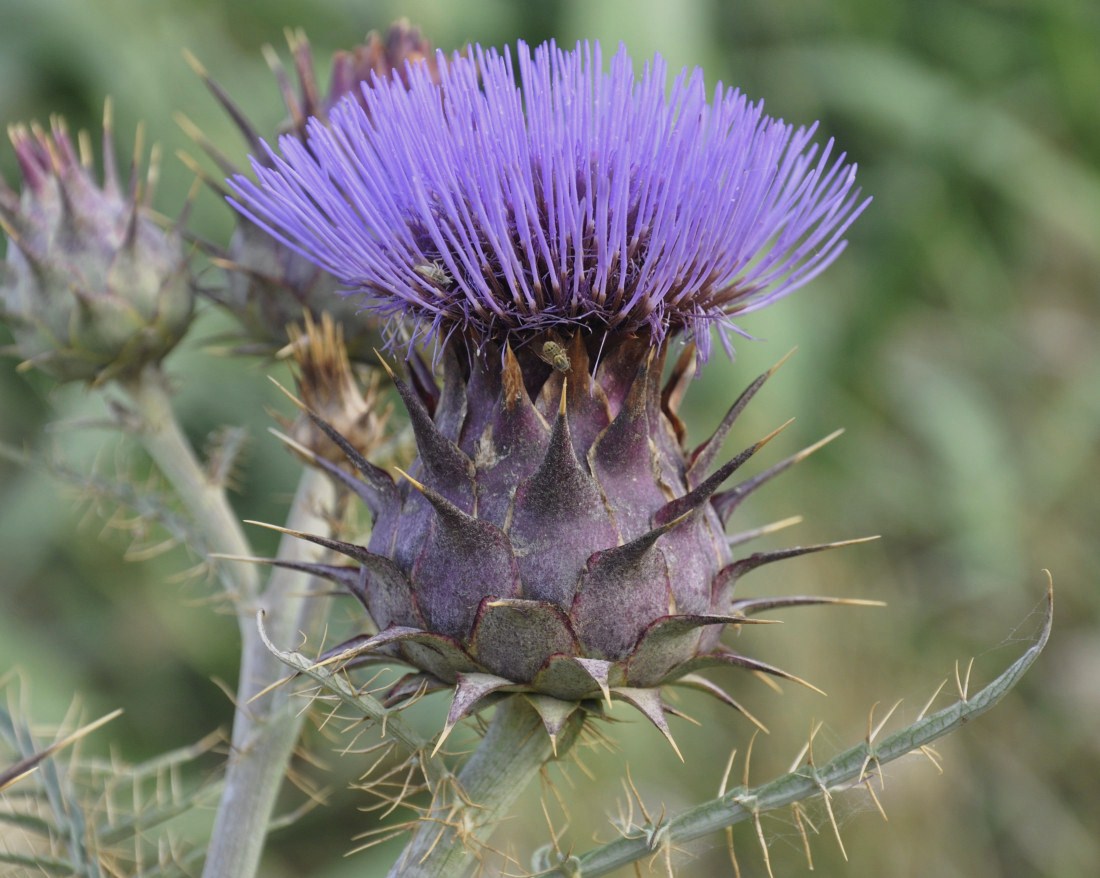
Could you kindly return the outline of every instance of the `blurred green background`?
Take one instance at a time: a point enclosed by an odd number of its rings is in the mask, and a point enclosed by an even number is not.
[[[1100,6],[1091,0],[744,2],[418,2],[146,0],[4,0],[0,5],[0,106],[7,123],[60,113],[97,134],[102,100],[114,96],[121,152],[139,119],[166,152],[158,209],[174,216],[193,178],[172,155],[189,144],[171,116],[181,109],[237,159],[241,140],[180,57],[190,47],[264,130],[273,130],[284,113],[260,47],[284,48],[283,27],[305,26],[321,67],[330,53],[406,15],[439,46],[589,38],[628,45],[637,60],[659,50],[674,68],[692,64],[766,102],[771,113],[802,124],[816,119],[860,165],[859,180],[876,201],[850,233],[850,249],[822,279],[743,324],[760,341],[742,342],[732,363],[718,356],[691,392],[687,417],[693,440],[702,439],[740,388],[796,344],[800,350],[753,403],[731,443],[741,447],[789,417],[798,418],[771,461],[842,425],[847,435],[762,492],[740,513],[744,527],[799,513],[806,521],[774,541],[810,542],[880,533],[881,542],[760,570],[745,582],[751,593],[823,593],[888,601],[888,609],[791,611],[784,626],[745,631],[744,648],[814,680],[830,697],[739,682],[738,695],[773,731],[756,742],[751,777],[758,782],[787,769],[816,721],[818,760],[863,737],[870,705],[904,699],[897,717],[911,719],[958,660],[975,657],[975,686],[1015,658],[1036,626],[1048,566],[1058,595],[1055,634],[1047,653],[1004,705],[938,746],[943,774],[921,757],[892,766],[886,772],[886,825],[858,790],[836,799],[849,861],[844,863],[820,809],[810,813],[822,834],[812,840],[815,869],[829,876],[1093,876],[1100,873],[1100,498]],[[236,629],[202,581],[173,581],[192,562],[182,550],[143,563],[122,560],[126,542],[90,504],[53,478],[0,461],[0,674],[17,667],[35,719],[56,723],[77,692],[88,717],[122,706],[127,713],[87,747],[135,761],[191,742],[231,720],[230,702],[213,681],[235,681]],[[680,764],[652,730],[633,722],[613,727],[619,750],[582,753],[593,779],[574,768],[556,778],[571,817],[567,843],[586,849],[595,826],[604,840],[625,764],[654,813],[712,796],[729,751],[748,745],[749,723],[699,700],[682,702],[703,726],[673,722],[687,764]],[[219,425],[245,423],[253,436],[234,500],[242,517],[279,522],[297,478],[296,464],[265,431],[281,402],[263,363],[207,356],[208,341],[228,324],[208,308],[170,364],[187,430],[198,443]],[[262,875],[336,877],[382,875],[393,846],[343,859],[354,834],[374,827],[365,796],[345,787],[366,765],[319,737],[315,742],[327,769],[311,771],[330,802],[274,836]],[[59,453],[105,474],[133,465],[111,434],[93,427],[103,405],[76,387],[59,388],[5,360],[0,369],[0,441]],[[776,875],[804,874],[806,867],[794,821],[785,813],[763,821]],[[677,875],[727,874],[729,867],[720,837],[681,854]],[[503,839],[527,852],[547,839],[536,790]],[[233,222],[226,207],[204,191],[192,226],[206,238],[224,242]],[[734,835],[744,875],[765,874],[753,833],[744,825]],[[446,699],[437,695],[414,714],[426,730],[439,726]],[[10,149],[0,149],[0,166],[9,181],[17,179]]]

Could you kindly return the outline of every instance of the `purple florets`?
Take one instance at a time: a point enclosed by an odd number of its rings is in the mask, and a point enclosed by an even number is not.
[[[259,183],[238,176],[231,181],[240,211],[328,271],[383,315],[412,318],[419,336],[431,338],[462,330],[488,337],[582,327],[595,331],[650,334],[656,344],[678,330],[692,334],[705,357],[711,323],[735,331],[731,316],[757,309],[808,282],[840,255],[845,231],[867,204],[854,186],[855,166],[811,143],[814,127],[798,129],[764,115],[762,105],[718,84],[709,103],[701,70],[685,70],[666,88],[666,65],[658,55],[636,76],[627,50],[621,47],[604,73],[598,45],[581,44],[573,51],[519,44],[514,55],[475,47],[469,56],[439,57],[439,82],[425,65],[409,66],[408,83],[382,78],[363,89],[364,104],[347,99],[330,114],[330,125],[311,120],[307,145],[285,136],[268,164],[252,162]]]

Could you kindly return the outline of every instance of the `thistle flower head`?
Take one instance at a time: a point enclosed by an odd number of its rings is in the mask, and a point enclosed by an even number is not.
[[[768,528],[726,537],[724,527],[748,496],[817,447],[813,446],[732,487],[725,484],[778,430],[716,468],[716,456],[739,414],[769,375],[762,375],[735,401],[710,440],[691,450],[677,411],[690,380],[696,344],[705,356],[711,325],[728,332],[734,316],[760,307],[806,282],[840,254],[844,231],[863,208],[844,157],[810,145],[812,132],[769,119],[738,92],[718,87],[708,102],[700,72],[683,72],[669,89],[659,57],[637,76],[624,50],[603,73],[598,47],[582,45],[572,52],[519,45],[516,56],[475,48],[470,56],[438,57],[438,78],[425,66],[408,68],[408,85],[380,80],[331,112],[328,125],[311,121],[306,142],[288,136],[254,163],[257,180],[233,179],[238,209],[287,245],[326,268],[379,312],[413,323],[413,336],[439,341],[441,384],[415,353],[396,384],[415,434],[419,458],[397,479],[372,464],[316,417],[356,466],[354,478],[330,463],[329,470],[364,500],[375,520],[367,546],[304,536],[347,555],[350,565],[305,565],[358,596],[378,632],[346,645],[345,659],[405,662],[415,670],[389,694],[395,703],[431,688],[456,688],[447,726],[506,692],[528,692],[553,737],[577,705],[620,699],[636,707],[667,735],[661,686],[683,684],[738,703],[695,671],[712,666],[734,666],[798,679],[720,644],[723,627],[745,625],[760,609],[829,601],[805,597],[756,600],[734,595],[738,579],[764,563],[836,545],[824,544],[734,558],[731,548]],[[669,371],[665,361],[677,333],[693,337]]]
[[[239,210],[291,247],[325,268],[384,315],[414,318],[423,336],[444,337],[456,329],[495,339],[546,330],[645,333],[658,345],[668,334],[688,330],[706,356],[711,323],[730,330],[734,315],[757,309],[809,281],[842,251],[844,231],[865,205],[854,185],[855,169],[828,144],[820,149],[812,143],[813,131],[766,117],[761,104],[719,84],[709,99],[701,70],[681,72],[666,89],[667,67],[657,56],[638,75],[625,49],[619,49],[604,73],[598,45],[580,45],[571,53],[548,43],[532,51],[521,43],[514,55],[475,47],[470,54],[408,68],[407,83],[377,79],[358,102],[346,101],[330,113],[329,124],[309,123],[306,143],[288,137],[253,160],[257,182],[238,176],[231,183]]]
[[[104,125],[103,185],[93,178],[91,145],[82,135],[78,151],[61,119],[53,119],[50,130],[17,126],[9,132],[24,179],[21,197],[0,182],[0,222],[8,238],[7,260],[0,283],[0,316],[11,324],[16,350],[28,368],[35,365],[61,381],[80,380],[96,382],[136,372],[146,364],[159,361],[175,346],[190,324],[193,301],[189,270],[177,229],[162,230],[152,219],[149,207],[157,172],[157,160],[152,159],[145,184],[136,172],[141,150],[139,134],[129,189],[123,190],[115,164],[108,104]]]

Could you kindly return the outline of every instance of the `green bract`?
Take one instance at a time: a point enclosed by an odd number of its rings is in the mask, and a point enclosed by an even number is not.
[[[184,335],[192,318],[193,296],[188,264],[177,229],[162,230],[150,217],[151,186],[143,187],[135,174],[127,192],[120,187],[110,136],[109,113],[104,124],[104,179],[101,187],[92,176],[90,148],[82,139],[79,158],[62,120],[54,119],[49,132],[38,128],[15,127],[11,135],[24,180],[22,196],[0,184],[0,215],[8,240],[7,259],[0,284],[0,315],[11,325],[16,351],[27,367],[36,366],[59,380],[99,382],[136,373],[147,364],[160,361]],[[155,177],[155,162],[151,162],[149,178]]]

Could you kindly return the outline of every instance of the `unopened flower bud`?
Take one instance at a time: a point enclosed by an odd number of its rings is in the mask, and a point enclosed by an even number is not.
[[[251,221],[242,217],[224,253],[214,260],[226,270],[226,287],[210,294],[240,321],[248,340],[238,351],[270,353],[285,345],[288,324],[300,322],[304,309],[318,322],[322,313],[329,313],[341,327],[352,359],[373,359],[372,351],[382,345],[378,322],[362,318],[359,300],[338,295],[342,287],[334,276],[276,240]],[[398,21],[383,35],[371,31],[363,44],[333,55],[327,96],[317,80],[312,52],[304,32],[289,33],[288,40],[298,81],[297,91],[274,50],[268,49],[265,54],[274,73],[288,114],[278,133],[292,135],[305,143],[308,120],[317,119],[327,124],[329,113],[348,96],[365,107],[364,87],[389,78],[408,83],[408,64],[423,65],[433,78],[438,76],[430,44],[408,22]],[[195,59],[190,58],[193,67],[242,132],[253,153],[262,154],[262,139],[246,115]],[[189,122],[183,121],[193,137],[228,173],[233,166]]]
[[[316,79],[310,46],[303,31],[291,34],[288,40],[299,82],[299,93],[295,94],[274,53],[268,52],[268,59],[278,79],[289,118],[279,133],[294,133],[303,142],[307,141],[306,124],[311,117],[327,122],[329,114],[345,97],[350,96],[365,109],[367,105],[363,86],[371,87],[375,79],[400,81],[406,89],[410,83],[408,65],[424,65],[433,79],[438,82],[438,69],[432,44],[406,20],[402,19],[391,25],[384,35],[372,30],[362,43],[349,50],[339,50],[334,53],[331,64],[328,93],[322,97],[320,85]]]
[[[24,181],[21,198],[5,184],[0,185],[0,221],[8,239],[7,259],[0,283],[0,316],[9,323],[24,367],[37,367],[61,381],[83,380],[95,383],[136,373],[145,365],[160,361],[182,337],[192,320],[193,296],[188,264],[178,230],[161,228],[152,218],[149,207],[158,164],[153,156],[145,183],[137,177],[136,164],[142,148],[138,134],[131,184],[125,191],[120,185],[111,140],[109,104],[104,121],[103,183],[99,186],[93,175],[90,143],[82,135],[78,153],[61,119],[54,119],[48,132],[40,128],[14,127],[11,136]]]

